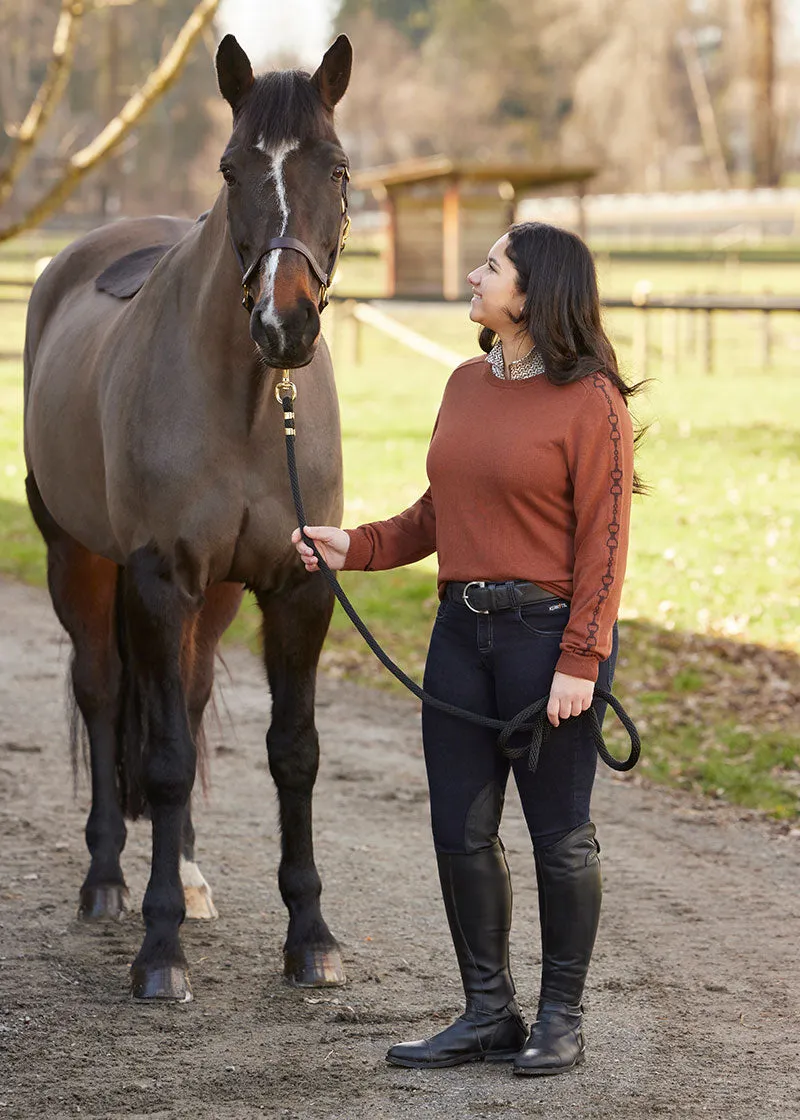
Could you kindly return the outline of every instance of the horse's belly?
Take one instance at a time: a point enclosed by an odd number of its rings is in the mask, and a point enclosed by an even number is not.
[[[35,456],[30,466],[43,501],[49,512],[60,527],[75,540],[91,552],[121,564],[124,559],[120,551],[108,517],[102,482],[102,473],[90,468],[78,471],[72,466],[70,472],[80,483],[74,490],[64,485],[65,472],[59,470],[61,463],[51,458],[43,458],[38,466]]]
[[[92,354],[83,338],[71,338],[66,330],[60,337],[45,338],[36,357],[28,390],[25,425],[25,449],[28,468],[34,475],[43,500],[53,518],[67,533],[89,550],[117,562],[121,560],[108,515],[105,491],[105,469],[96,390],[92,383],[93,371]]]

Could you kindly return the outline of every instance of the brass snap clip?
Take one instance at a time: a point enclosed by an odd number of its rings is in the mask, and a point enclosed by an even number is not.
[[[288,372],[284,370],[284,377],[276,384],[275,391],[275,395],[278,403],[283,403],[283,398],[288,395],[293,402],[296,398],[297,394],[296,384],[288,377]]]

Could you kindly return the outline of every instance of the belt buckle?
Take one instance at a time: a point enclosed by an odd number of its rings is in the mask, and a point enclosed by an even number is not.
[[[476,586],[480,588],[486,588],[486,581],[469,581],[465,586],[462,593],[462,599],[465,604],[473,613],[486,615],[490,613],[489,610],[480,610],[472,606],[468,599],[468,591],[472,586]]]

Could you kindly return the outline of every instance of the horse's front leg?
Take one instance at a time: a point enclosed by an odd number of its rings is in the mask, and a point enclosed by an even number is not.
[[[196,749],[190,728],[181,670],[182,648],[187,635],[191,635],[199,603],[174,582],[168,564],[149,546],[132,553],[125,568],[123,596],[126,638],[130,654],[129,668],[132,678],[127,702],[124,751],[133,758],[138,732],[141,754],[138,769],[141,790],[152,820],[152,870],[142,905],[146,933],[144,941],[130,971],[134,998],[191,1000],[186,960],[179,940],[179,928],[185,916],[184,895],[179,871],[184,823],[195,775]]]
[[[322,916],[320,904],[321,881],[314,862],[312,832],[312,794],[318,768],[319,746],[314,719],[314,707],[317,663],[332,612],[333,596],[320,576],[314,576],[278,593],[258,594],[264,625],[264,656],[272,697],[272,715],[267,737],[269,766],[278,791],[282,849],[278,884],[290,917],[284,952],[284,974],[297,986],[320,986],[342,984],[345,978],[339,949]]]

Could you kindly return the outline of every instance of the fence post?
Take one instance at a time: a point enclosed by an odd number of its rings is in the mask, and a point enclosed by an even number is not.
[[[697,322],[696,318],[697,312],[693,310],[688,310],[685,312],[686,334],[685,346],[687,354],[693,357],[696,355],[697,343]],[[689,296],[695,295],[695,289],[688,289],[686,294]]]
[[[772,348],[773,340],[772,335],[771,312],[765,309],[762,313],[762,363],[764,368],[770,368],[772,364]]]
[[[762,314],[762,363],[765,369],[771,367],[772,363],[772,357],[773,343],[771,313],[766,307]],[[764,289],[764,293],[767,297],[772,294],[771,289]]]
[[[362,348],[361,325],[355,314],[356,301],[351,299],[345,299],[341,305],[342,325],[344,329],[341,335],[349,341],[350,365],[361,365]]]
[[[703,312],[704,334],[703,346],[704,362],[704,371],[707,375],[713,373],[713,362],[714,358],[713,341],[713,313],[711,309],[708,309]]]
[[[673,375],[677,374],[679,367],[679,312],[672,308],[665,308],[662,312],[662,369],[666,371],[668,364]]]
[[[673,313],[673,374],[677,376],[680,371],[680,339],[681,335],[680,324],[680,314],[676,309]]]
[[[596,267],[601,276],[601,283],[604,290],[611,290],[612,269],[611,266],[611,254],[609,250],[596,253],[595,257]]]
[[[326,338],[329,338],[329,346],[334,363],[336,365],[340,335],[340,315],[342,311],[342,305],[333,300],[330,303],[328,311],[330,328],[329,332],[326,332]]]
[[[634,365],[637,371],[637,375],[643,378],[647,376],[649,353],[649,313],[647,307],[649,293],[652,286],[648,280],[638,280],[634,286],[631,299],[633,304],[641,310],[636,311],[634,329]]]
[[[354,315],[352,316],[353,332],[353,365],[360,366],[363,360],[363,334],[362,325],[359,319]]]
[[[739,250],[734,250],[726,253],[725,260],[725,274],[730,290],[741,291],[741,258]]]

